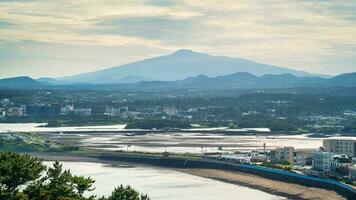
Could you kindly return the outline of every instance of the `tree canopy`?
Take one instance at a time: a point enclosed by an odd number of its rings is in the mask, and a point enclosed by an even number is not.
[[[63,170],[63,167],[61,163],[57,161],[53,163],[53,166],[48,168],[44,165],[42,160],[26,154],[20,154],[8,152],[2,152],[0,155],[0,199],[13,200],[149,200],[149,196],[141,194],[137,191],[129,186],[125,186],[121,185],[115,189],[110,196],[97,198],[96,196],[91,196],[85,195],[85,192],[93,191],[95,180],[89,177],[73,175],[69,170]],[[21,186],[22,190],[19,189]]]

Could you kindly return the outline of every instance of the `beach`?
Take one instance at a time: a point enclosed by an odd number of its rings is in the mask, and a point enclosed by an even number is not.
[[[268,193],[286,197],[289,199],[302,200],[308,199],[323,200],[341,200],[345,198],[337,194],[336,192],[323,189],[310,187],[306,187],[301,185],[277,181],[249,174],[221,170],[211,169],[180,169],[182,172],[198,176],[217,180],[225,182],[239,185],[260,190]]]
[[[296,184],[283,182],[269,179],[250,174],[223,170],[211,169],[205,169],[201,168],[197,169],[185,168],[170,168],[178,171],[188,174],[200,177],[221,181],[227,183],[233,184],[259,190],[267,193],[288,198],[286,199],[299,200],[313,199],[318,200],[345,200],[345,198],[336,193],[336,192],[324,189],[304,186]],[[103,160],[98,157],[78,155],[64,154],[39,154],[37,153],[32,155],[42,158],[47,161],[52,161],[56,160],[64,162],[87,162],[107,164],[113,166],[118,166],[123,163],[119,161],[109,160]],[[127,163],[130,165],[143,165],[145,164],[131,163]]]

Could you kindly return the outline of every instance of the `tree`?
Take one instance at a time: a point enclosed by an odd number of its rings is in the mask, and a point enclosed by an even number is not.
[[[134,189],[130,186],[123,187],[125,186],[121,185],[119,187],[115,188],[111,195],[108,199],[109,200],[149,200],[149,197],[146,195],[141,194]]]
[[[40,199],[56,200],[62,198],[73,198],[77,196],[75,190],[73,181],[73,177],[69,170],[64,170],[63,172],[62,165],[57,160],[49,170],[48,168],[46,176],[31,184],[23,192],[28,195],[30,199]]]
[[[83,176],[74,176],[73,178],[73,182],[74,186],[77,191],[77,193],[81,198],[83,195],[84,191],[92,191],[95,189],[91,187],[93,186],[93,184],[95,181],[89,177],[87,178],[86,178]]]
[[[0,155],[0,194],[4,195],[7,194],[14,195],[17,191],[19,186],[24,184],[30,181],[34,181],[40,177],[42,172],[46,169],[41,160],[26,154],[24,155],[19,154],[15,153],[7,152],[6,153],[2,152]]]
[[[96,200],[95,196],[83,197],[84,192],[94,190],[93,185],[95,181],[89,177],[79,176],[73,176],[69,170],[63,170],[62,163],[61,165],[58,161],[54,162],[53,167],[49,167],[47,170],[40,159],[32,157],[28,155],[23,155],[15,153],[0,153],[0,200],[80,200]],[[139,193],[129,186],[124,187],[122,185],[115,189],[109,199],[103,197],[97,200],[149,200],[148,196]],[[27,184],[27,185],[22,192],[18,190],[18,186]]]

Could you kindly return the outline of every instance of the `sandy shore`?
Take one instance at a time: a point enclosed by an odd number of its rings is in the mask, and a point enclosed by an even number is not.
[[[303,200],[307,199],[320,200],[333,200],[346,199],[339,195],[335,192],[323,189],[317,188],[307,187],[296,184],[282,182],[268,179],[249,174],[221,170],[209,169],[184,169],[179,171],[193,175],[217,180],[225,182],[239,185],[244,186],[280,196],[287,197],[288,199]]]
[[[211,169],[172,169],[185,173],[201,177],[212,179],[242,186],[244,186],[262,191],[279,196],[285,197],[292,200],[305,200],[309,199],[318,200],[342,200],[347,199],[337,194],[336,192],[318,188],[306,187],[301,185],[283,182],[269,179],[249,174],[221,170]],[[115,166],[115,165],[122,164],[122,162],[107,160],[103,160],[96,157],[72,155],[64,154],[32,154],[47,161],[52,161],[56,160],[60,161],[83,162],[90,162],[108,164]]]

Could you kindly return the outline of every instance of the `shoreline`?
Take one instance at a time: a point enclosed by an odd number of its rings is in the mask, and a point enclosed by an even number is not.
[[[178,171],[196,176],[201,177],[207,178],[223,182],[258,190],[274,195],[284,197],[291,200],[306,200],[310,199],[319,200],[342,200],[346,199],[335,192],[324,189],[309,187],[291,183],[287,183],[273,180],[245,173],[227,171],[223,170],[213,169],[179,169]]]
[[[46,161],[54,161],[56,160],[64,162],[90,162],[110,165],[114,167],[121,164],[137,165],[161,168],[167,168],[191,175],[210,179],[249,188],[254,189],[278,196],[293,200],[305,200],[309,199],[322,200],[345,200],[345,198],[333,191],[312,187],[308,187],[292,183],[288,183],[269,179],[250,174],[216,169],[192,168],[183,168],[159,167],[147,164],[139,163],[134,163],[102,159],[94,155],[78,155],[66,153],[57,154],[49,153],[31,153],[31,155],[38,157]]]

